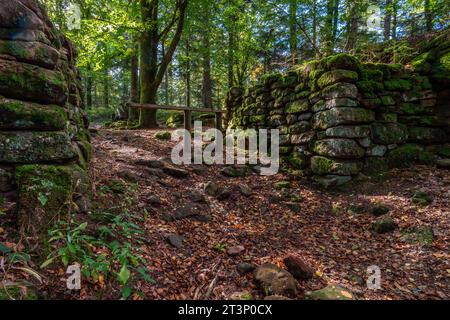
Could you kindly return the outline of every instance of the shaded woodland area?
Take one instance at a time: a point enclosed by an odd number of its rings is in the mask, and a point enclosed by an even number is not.
[[[450,145],[450,2],[443,0],[98,0],[10,0],[0,2],[0,300],[231,300],[235,301],[286,300],[449,300]],[[202,121],[204,129],[269,129],[278,133],[277,149],[279,170],[273,175],[262,174],[267,164],[209,162],[175,164],[173,151],[179,144],[171,136],[180,128],[191,128],[193,120]],[[203,139],[199,150],[207,150],[210,145]],[[216,132],[213,142],[227,140]]]

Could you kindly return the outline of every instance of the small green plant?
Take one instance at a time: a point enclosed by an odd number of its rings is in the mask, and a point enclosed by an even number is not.
[[[217,244],[213,247],[214,249],[215,250],[222,253],[225,252],[226,248],[226,244],[220,243]]]

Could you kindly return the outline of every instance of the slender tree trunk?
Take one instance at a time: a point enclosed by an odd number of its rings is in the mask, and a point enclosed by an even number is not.
[[[185,75],[185,102],[187,107],[191,107],[191,56],[190,37],[188,37],[186,44],[186,53],[187,57]]]
[[[228,84],[229,88],[233,87],[235,82],[234,81],[234,62],[235,64],[234,57],[234,31],[230,30],[229,30],[228,35],[228,59],[227,64]],[[229,28],[233,28],[235,27],[233,27]]]
[[[358,14],[359,2],[361,0],[347,0],[348,15],[347,22],[347,36],[346,51],[347,51],[353,54],[355,53],[358,37],[358,24],[359,18]]]
[[[87,67],[86,89],[86,102],[87,108],[91,108],[93,105],[93,98],[92,93],[93,87],[92,68],[90,62]]]
[[[289,5],[289,29],[290,33],[289,36],[289,40],[291,59],[291,64],[294,65],[297,63],[298,59],[298,43],[297,20],[297,13],[298,5],[297,0],[290,0]]]
[[[204,20],[204,28],[202,38],[203,46],[202,69],[202,103],[203,107],[208,108],[213,108],[212,97],[212,88],[211,65],[211,51],[210,38],[211,34],[210,17],[210,6],[209,2],[207,8],[205,8]]]
[[[425,21],[426,31],[428,32],[432,31],[433,27],[433,13],[432,15],[430,0],[424,0]]]
[[[169,87],[168,74],[168,70],[166,70],[164,77],[164,85],[163,83],[164,91],[164,103],[167,105],[169,105]],[[162,55],[164,56],[166,52],[164,43],[161,44],[162,50]],[[169,67],[168,68],[169,70]]]
[[[326,54],[330,56],[333,52],[333,24],[334,4],[334,0],[327,0],[327,14],[325,24],[326,44],[325,43],[326,50]]]
[[[130,67],[131,71],[130,92],[130,101],[135,103],[139,102],[139,72],[138,51],[139,51],[137,46],[135,46],[133,55],[131,56]],[[129,121],[137,121],[139,117],[139,113],[138,109],[130,108],[129,113]]]
[[[317,7],[316,0],[311,1],[313,2],[313,27],[312,25],[313,33],[313,43],[315,48],[317,48],[317,11]],[[316,59],[318,55],[318,52],[315,53]]]
[[[106,69],[104,70],[103,81],[103,107],[108,108],[109,108],[110,104],[110,87],[109,74],[108,69]]]
[[[386,13],[384,19],[384,39],[385,41],[389,41],[391,36],[391,32],[392,12],[392,1],[390,0],[386,0],[385,7]]]
[[[397,24],[398,6],[398,0],[393,0],[392,5],[392,38],[393,40],[397,40]]]
[[[339,19],[339,0],[334,0],[333,9],[333,24],[332,39],[333,51],[337,40],[337,36]]]

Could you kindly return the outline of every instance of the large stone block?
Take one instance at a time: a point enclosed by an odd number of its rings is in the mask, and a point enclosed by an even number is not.
[[[333,85],[329,86],[322,90],[322,95],[324,99],[346,98],[351,98],[356,99],[358,94],[358,90],[356,86],[354,84],[348,83],[338,83]]]
[[[344,159],[362,158],[365,154],[365,149],[359,146],[357,142],[353,140],[347,139],[323,139],[325,140],[316,141],[313,146],[313,151],[319,155],[335,158]]]
[[[68,119],[65,110],[61,107],[53,105],[43,105],[5,98],[0,95],[0,130],[22,130],[55,131],[63,130],[66,126],[66,123]]]
[[[77,153],[74,149],[67,134],[63,132],[0,132],[0,163],[21,163],[25,164],[45,162],[62,162],[72,160],[77,157]]]
[[[309,101],[306,99],[301,99],[303,100],[298,100],[288,104],[286,107],[286,113],[290,114],[297,113],[305,112],[309,110]]]
[[[352,175],[356,175],[361,171],[362,167],[362,163],[353,161],[344,161],[333,159],[328,158],[320,156],[315,156],[311,158],[311,168],[314,173],[320,175],[330,174],[347,176]]]
[[[408,127],[409,139],[411,141],[418,142],[427,143],[446,142],[447,136],[445,132],[441,129],[437,128],[421,127]]]
[[[359,108],[341,107],[343,108],[334,108],[330,110],[319,112],[313,116],[313,127],[316,129],[325,129],[341,125],[348,124],[350,125],[355,124],[362,124],[366,123],[373,122],[375,118],[374,112],[370,110]]]
[[[318,112],[338,107],[357,107],[360,103],[356,100],[348,98],[336,98],[338,99],[326,100],[321,100],[315,104],[312,108],[313,113],[314,112]]]
[[[384,145],[393,144],[398,144],[405,143],[408,138],[408,131],[406,126],[401,124],[393,123],[373,123],[372,126],[372,137],[374,142],[378,144],[386,144]]]
[[[318,82],[318,86],[321,88],[332,85],[339,82],[352,82],[357,81],[358,77],[357,73],[353,71],[341,69],[337,69],[325,73],[319,78]]]
[[[64,76],[60,72],[48,70],[43,68],[27,64],[3,60],[0,59],[0,93],[6,97],[30,101],[47,104],[51,104],[64,105],[68,97],[68,88]]]
[[[53,69],[56,65],[60,57],[60,55],[58,51],[50,46],[40,42],[35,41],[31,42],[25,41],[6,41],[0,40],[0,55],[4,54],[9,55],[15,57],[19,61],[44,67],[45,68]]]
[[[367,126],[341,126],[330,128],[328,128],[325,132],[326,136],[329,137],[356,138],[361,138],[370,137],[371,135],[371,130],[370,126],[365,125]]]

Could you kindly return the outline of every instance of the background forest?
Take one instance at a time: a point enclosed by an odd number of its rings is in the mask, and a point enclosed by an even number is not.
[[[338,52],[352,52],[367,61],[399,63],[405,63],[415,50],[412,44],[431,32],[447,28],[449,23],[450,2],[443,0],[387,0],[379,1],[357,0],[221,0],[168,1],[96,0],[42,0],[47,7],[53,21],[73,41],[79,52],[78,64],[83,76],[85,91],[85,103],[93,121],[109,121],[114,113],[120,117],[127,117],[122,107],[127,101],[221,108],[226,93],[231,87],[247,85],[258,80],[263,74],[282,71],[305,61]],[[72,23],[75,5],[80,9],[81,21],[79,25]],[[138,114],[130,114],[131,120],[138,120]],[[142,68],[149,72],[142,73]]]

